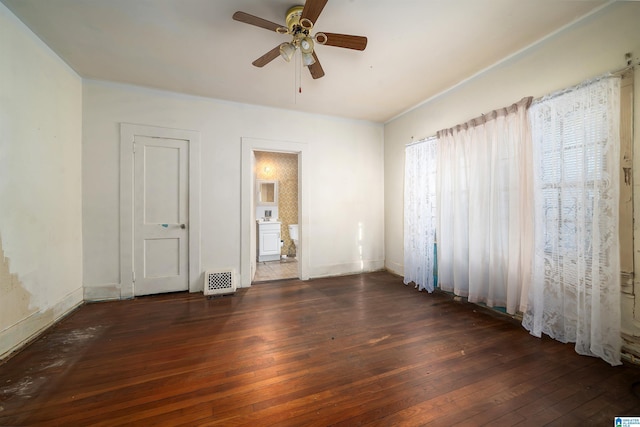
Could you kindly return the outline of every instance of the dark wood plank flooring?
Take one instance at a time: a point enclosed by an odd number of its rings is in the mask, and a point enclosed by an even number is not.
[[[84,305],[26,348],[0,366],[0,425],[130,425],[220,425],[225,426],[318,425],[436,425],[611,426],[615,416],[640,416],[640,399],[633,393],[632,384],[640,379],[640,368],[629,365],[613,367],[598,359],[576,355],[573,346],[531,336],[515,321],[475,305],[453,301],[449,295],[420,293],[390,273],[379,272],[303,282],[294,280],[266,283],[240,290],[233,296],[206,299],[202,294],[172,294]]]

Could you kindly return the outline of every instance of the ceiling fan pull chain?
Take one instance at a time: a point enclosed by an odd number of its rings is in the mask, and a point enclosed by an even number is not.
[[[302,68],[302,64],[301,55],[302,55],[301,53],[298,57],[299,62],[298,63],[296,69],[297,67],[297,75],[298,89],[298,93],[301,94],[302,92],[301,72]]]
[[[298,95],[302,93],[301,82],[301,60],[300,56],[297,51],[296,53],[295,64],[295,69],[294,73],[295,79],[295,88],[297,88],[297,90],[294,89],[294,95],[297,105],[297,101]]]

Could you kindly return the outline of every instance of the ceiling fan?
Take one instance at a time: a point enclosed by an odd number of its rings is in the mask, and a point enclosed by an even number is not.
[[[235,12],[232,19],[292,37],[291,41],[280,44],[251,63],[257,67],[262,67],[281,55],[288,63],[299,48],[302,56],[302,62],[309,70],[313,79],[318,79],[325,75],[315,51],[314,44],[326,45],[363,51],[368,43],[366,37],[333,33],[319,32],[312,34],[313,27],[328,0],[307,0],[304,6],[293,6],[287,12],[285,17],[286,27],[241,11]]]

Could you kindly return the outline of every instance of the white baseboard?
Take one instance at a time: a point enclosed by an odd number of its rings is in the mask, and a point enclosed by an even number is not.
[[[309,278],[315,278],[337,276],[363,273],[377,271],[384,269],[384,260],[363,260],[365,261],[333,265],[317,266],[310,266],[310,271]]]
[[[404,276],[404,265],[396,262],[387,262],[385,265],[386,269],[390,272],[402,277]]]
[[[36,311],[15,324],[0,332],[0,361],[30,342],[41,333],[63,317],[72,311],[83,303],[83,289],[79,288],[69,294],[56,304],[45,311]]]
[[[91,286],[84,286],[84,300],[94,302],[98,301],[113,300],[118,300],[123,299],[121,295],[121,288],[120,284],[103,284],[105,285]]]

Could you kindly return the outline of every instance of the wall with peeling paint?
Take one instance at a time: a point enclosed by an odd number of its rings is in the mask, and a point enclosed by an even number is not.
[[[81,79],[10,12],[0,3],[0,121],[0,359],[82,302],[81,167],[82,97]]]

